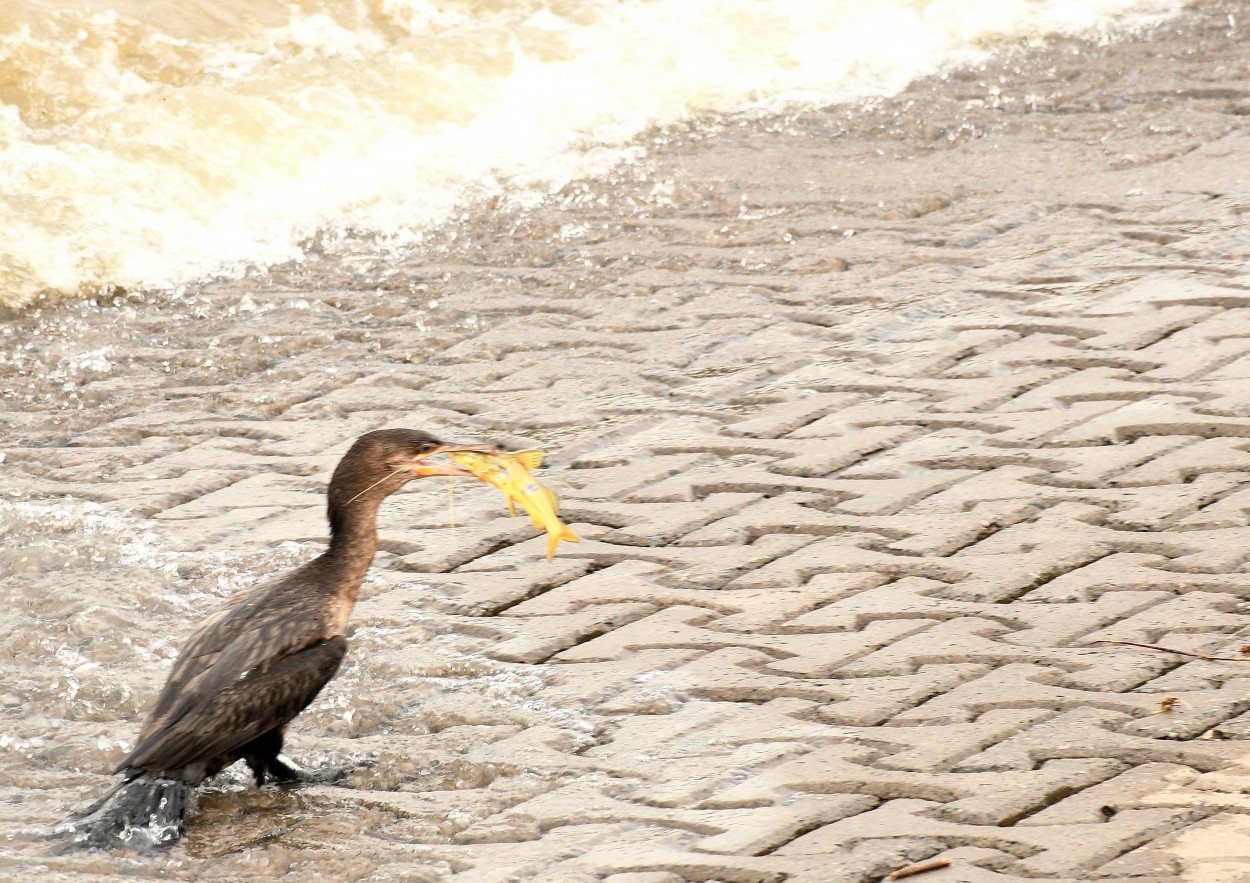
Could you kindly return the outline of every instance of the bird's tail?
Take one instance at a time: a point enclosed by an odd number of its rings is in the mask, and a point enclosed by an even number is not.
[[[94,804],[60,823],[55,829],[57,834],[68,835],[71,845],[80,848],[126,848],[145,853],[171,848],[182,836],[185,830],[185,821],[193,796],[193,787],[181,781],[142,775],[122,783]]]

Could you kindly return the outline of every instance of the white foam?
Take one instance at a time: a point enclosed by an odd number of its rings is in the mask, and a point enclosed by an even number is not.
[[[300,243],[318,231],[370,233],[402,246],[476,195],[501,191],[530,198],[631,156],[623,142],[649,126],[704,112],[797,101],[822,103],[894,92],[917,76],[978,57],[997,39],[1032,39],[1051,31],[1105,30],[1174,13],[1179,0],[572,0],[559,5],[380,0],[380,5],[306,1],[296,8],[274,0],[212,4],[115,2],[103,13],[0,0],[0,23],[11,19],[10,32],[0,38],[0,79],[13,82],[0,118],[0,302],[22,303],[41,290],[68,292],[100,286],[171,287],[202,277],[301,257]]]

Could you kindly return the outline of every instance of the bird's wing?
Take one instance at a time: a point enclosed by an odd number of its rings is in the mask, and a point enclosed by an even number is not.
[[[274,585],[266,585],[232,599],[205,619],[188,639],[170,671],[159,697],[140,734],[140,740],[159,727],[167,719],[178,700],[194,690],[197,682],[211,669],[223,650],[229,646],[259,609],[263,609],[273,590]]]
[[[140,732],[137,746],[118,768],[136,768],[143,746],[152,742],[164,731],[177,728],[182,719],[212,705],[217,695],[257,670],[263,671],[284,659],[318,643],[326,637],[326,619],[320,616],[291,616],[291,606],[302,601],[308,574],[300,570],[283,579],[261,586],[213,613],[191,636],[175,664],[153,710]]]
[[[346,652],[347,640],[340,635],[312,644],[265,667],[252,667],[245,676],[231,681],[222,690],[198,690],[193,702],[180,714],[141,741],[122,764],[125,769],[171,772],[197,762],[207,763],[232,753],[275,727],[285,725],[309,704],[336,672]]]

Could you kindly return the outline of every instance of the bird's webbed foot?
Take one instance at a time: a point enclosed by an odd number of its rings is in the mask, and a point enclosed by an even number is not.
[[[274,781],[281,783],[310,782],[315,781],[311,772],[301,767],[289,758],[279,756],[268,760],[266,764],[269,774]]]
[[[329,765],[313,769],[302,767],[290,758],[284,755],[271,758],[249,758],[247,762],[253,773],[258,787],[269,781],[281,784],[321,784],[326,785],[338,783],[352,772],[373,765],[373,761],[366,760],[337,765]]]
[[[285,784],[311,782],[316,781],[315,777],[288,757],[275,755],[270,757],[251,756],[244,758],[252,773],[257,787],[261,787],[268,781]]]
[[[304,771],[309,781],[319,784],[331,785],[339,783],[353,773],[373,766],[375,761],[367,759],[360,759],[346,763],[324,766],[316,769]]]

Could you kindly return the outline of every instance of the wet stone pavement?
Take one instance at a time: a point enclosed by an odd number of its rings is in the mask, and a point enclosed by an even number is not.
[[[474,212],[400,260],[328,258],[170,296],[51,306],[4,323],[6,601],[0,720],[0,875],[75,881],[122,875],[214,880],[510,881],[872,881],[916,861],[951,859],[924,882],[1250,880],[1250,667],[1099,642],[1135,641],[1233,657],[1249,642],[1250,480],[1250,50],[1214,4],[1153,35],[1103,47],[1073,41],[1012,54],[984,69],[919,83],[890,102],[657,133],[648,158],[605,179],[574,184],[542,205]],[[453,439],[548,449],[547,481],[582,540],[544,561],[545,542],[488,487],[419,481],[383,507],[381,551],[353,620],[350,656],[339,677],[293,727],[287,750],[308,765],[346,768],[337,784],[251,790],[239,774],[206,789],[185,843],[163,858],[53,853],[37,832],[103,790],[187,632],[222,596],[312,555],[326,534],[322,492],[330,469],[358,433],[407,424]]]

